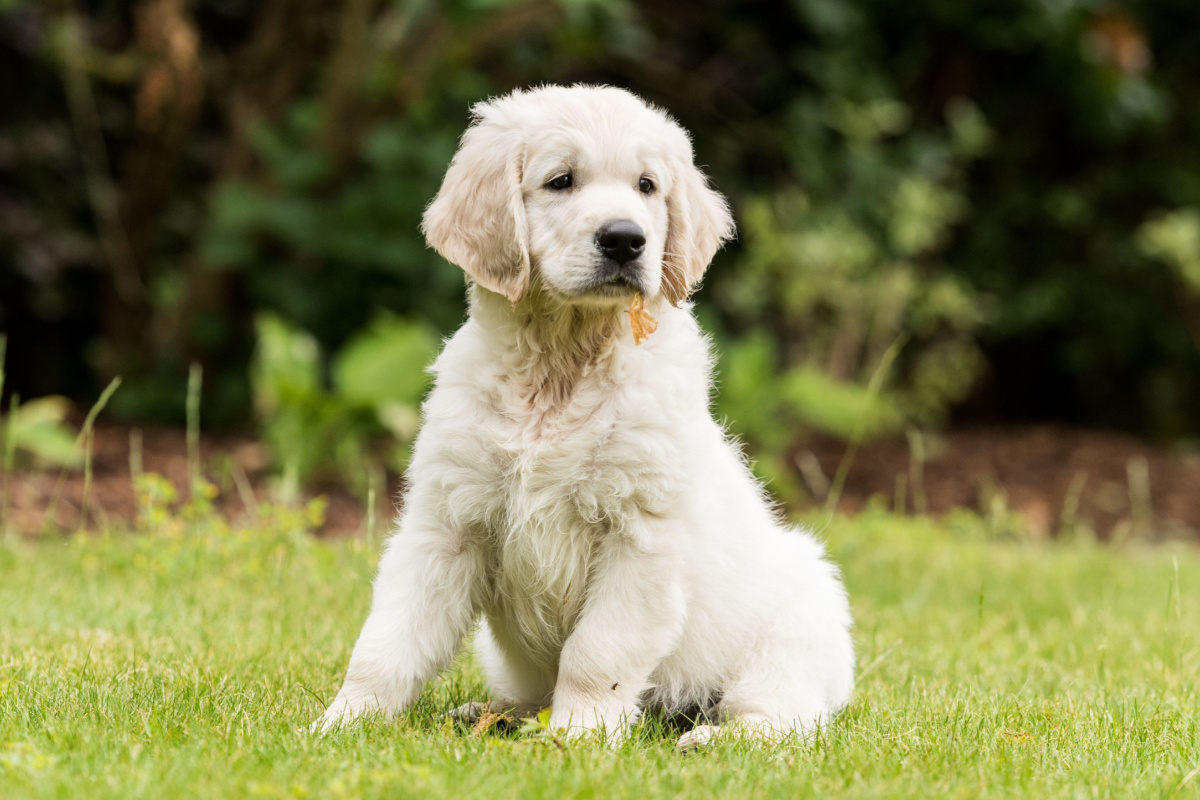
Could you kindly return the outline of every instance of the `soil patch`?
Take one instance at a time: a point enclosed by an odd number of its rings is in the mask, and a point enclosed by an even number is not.
[[[1082,525],[1104,539],[1134,537],[1158,539],[1200,537],[1200,452],[1158,445],[1117,433],[1043,425],[1037,426],[960,428],[943,433],[875,442],[862,446],[852,463],[838,509],[852,514],[874,501],[899,512],[944,514],[954,508],[967,508],[991,518],[1016,516],[1027,534],[1050,535]],[[844,443],[815,437],[794,449],[793,462],[814,496],[823,499],[822,477],[832,480],[845,451]]]
[[[179,429],[98,424],[95,430],[91,484],[87,487],[83,471],[20,469],[9,479],[9,513],[12,527],[23,533],[78,530],[82,522],[88,530],[135,525],[139,510],[133,475],[136,469],[160,475],[176,485],[180,503],[186,502],[189,471],[186,432]],[[201,435],[199,451],[205,477],[219,488],[214,504],[220,512],[233,519],[252,515],[260,503],[271,501],[276,484],[265,448],[250,435]],[[328,501],[322,534],[345,535],[366,532],[366,502],[339,485],[310,487],[301,500],[322,496]],[[377,534],[386,529],[392,515],[393,499],[399,496],[400,478],[391,474],[386,488],[378,492],[374,522]]]
[[[862,445],[852,463],[838,506],[843,513],[855,513],[873,502],[896,511],[942,515],[956,508],[971,509],[998,524],[1020,527],[1024,533],[1049,536],[1077,526],[1087,527],[1104,539],[1134,537],[1157,539],[1200,537],[1200,453],[1164,447],[1121,434],[1050,426],[962,428],[920,437],[892,439]],[[87,490],[85,528],[126,527],[134,523],[139,509],[130,471],[140,455],[141,469],[165,476],[184,492],[188,482],[187,436],[183,430],[102,424],[96,429],[91,486]],[[85,478],[81,471],[23,469],[8,477],[8,512],[10,525],[21,533],[79,529],[85,510]],[[249,435],[203,435],[200,450],[206,476],[220,488],[217,507],[232,517],[252,513],[253,507],[271,497],[272,478],[265,449]],[[821,504],[846,450],[843,442],[821,437],[805,437],[791,452],[800,483],[809,488],[812,503]],[[307,496],[326,496],[328,503],[324,535],[350,535],[366,533],[367,503],[339,485],[315,487]],[[389,475],[387,490],[377,492],[374,524],[377,535],[387,528],[401,484],[399,476]]]

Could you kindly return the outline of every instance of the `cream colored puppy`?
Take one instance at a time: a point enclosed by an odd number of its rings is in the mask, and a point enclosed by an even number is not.
[[[530,710],[552,705],[550,724],[571,734],[601,731],[617,742],[646,705],[704,709],[712,720],[769,736],[810,729],[845,705],[852,691],[854,665],[847,600],[836,570],[812,535],[782,524],[735,446],[709,412],[712,362],[708,341],[684,301],[734,227],[727,206],[694,165],[688,135],[666,115],[619,88],[575,86],[520,91],[480,105],[423,223],[428,242],[470,277],[470,319],[447,343],[432,369],[436,377],[412,459],[402,516],[381,560],[371,611],[353,650],[343,687],[315,726],[322,730],[372,711],[394,715],[410,706],[476,623],[475,647],[490,684],[493,706]],[[635,344],[628,308],[639,293],[659,326],[640,346]],[[723,729],[706,724],[684,736],[681,747],[702,743]],[[472,703],[459,712],[469,717],[482,707]]]

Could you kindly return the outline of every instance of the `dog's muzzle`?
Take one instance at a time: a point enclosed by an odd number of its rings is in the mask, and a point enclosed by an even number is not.
[[[602,257],[598,266],[594,287],[611,286],[618,288],[625,286],[641,291],[641,266],[639,260],[645,249],[646,238],[642,229],[631,220],[614,220],[605,223],[598,228],[595,237],[595,245]]]

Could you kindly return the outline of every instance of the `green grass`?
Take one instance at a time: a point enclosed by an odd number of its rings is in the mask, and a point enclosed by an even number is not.
[[[444,709],[482,694],[478,671],[465,659],[426,692],[419,706],[397,726],[378,721],[322,739],[297,733],[334,693],[368,603],[374,556],[361,541],[320,542],[304,534],[299,516],[274,512],[253,530],[231,531],[202,513],[193,521],[152,516],[148,533],[0,544],[0,796],[5,797],[589,797],[710,796],[733,797],[1185,797],[1200,792],[1200,699],[1196,689],[1200,552],[1193,548],[989,541],[967,517],[942,525],[873,514],[832,523],[824,532],[846,575],[855,610],[861,679],[852,706],[814,740],[769,748],[733,741],[694,755],[679,756],[664,722],[649,719],[632,741],[613,751],[595,743],[556,743],[549,735],[475,736],[443,723]]]

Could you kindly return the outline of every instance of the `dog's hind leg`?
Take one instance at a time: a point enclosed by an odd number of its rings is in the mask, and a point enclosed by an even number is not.
[[[742,659],[715,710],[721,726],[701,725],[678,740],[680,749],[689,750],[725,734],[776,740],[791,733],[808,735],[827,722],[850,700],[854,681],[854,657],[848,605],[837,571],[821,558],[807,558],[780,562],[786,613],[776,613]],[[804,539],[796,539],[797,547],[804,546]]]
[[[719,737],[730,736],[774,741],[793,733],[807,736],[829,720],[846,702],[850,689],[837,686],[823,664],[821,653],[792,642],[790,647],[776,643],[748,655],[741,674],[725,692],[713,715],[721,724],[701,724],[681,736],[677,743],[679,750],[686,752],[705,746]]]

